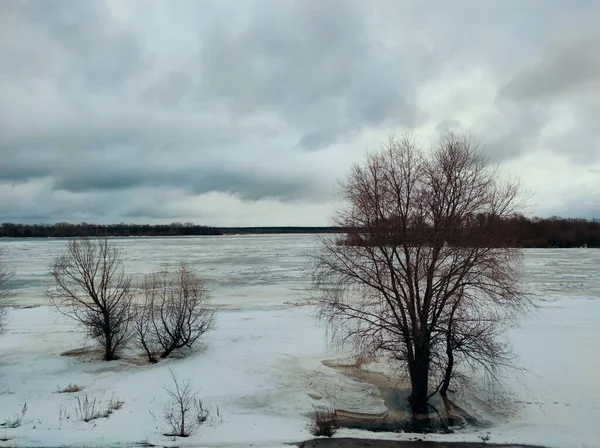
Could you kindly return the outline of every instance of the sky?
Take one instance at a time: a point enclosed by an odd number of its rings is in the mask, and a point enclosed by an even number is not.
[[[361,161],[369,150],[377,149],[391,133],[410,131],[426,146],[447,129],[473,134],[504,175],[518,179],[529,194],[528,215],[600,218],[600,2],[593,0],[413,1],[391,0],[231,0],[215,2],[191,0],[26,1],[4,0],[0,2],[0,221],[24,222],[167,223],[179,221],[210,225],[329,225],[339,184],[352,163]]]

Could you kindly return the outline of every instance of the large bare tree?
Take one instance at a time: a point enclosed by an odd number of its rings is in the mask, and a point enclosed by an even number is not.
[[[81,324],[88,336],[100,343],[104,349],[104,360],[118,359],[119,352],[126,344],[130,335],[130,328],[133,292],[130,277],[125,275],[124,271],[122,250],[108,239],[95,240],[83,238],[70,241],[64,254],[55,259],[51,266],[51,275],[54,285],[49,291],[50,300],[60,312]]]
[[[210,306],[210,298],[207,290],[203,282],[186,263],[181,263],[176,267],[165,265],[161,270],[147,275],[142,285],[142,289],[144,294],[142,302],[137,308],[134,324],[135,337],[137,342],[145,351],[150,362],[156,362],[159,352],[162,359],[168,357],[173,351],[192,346],[202,335],[214,327],[215,312]]]
[[[511,236],[504,229],[501,222],[514,214],[518,205],[518,184],[501,180],[496,169],[490,166],[480,150],[469,137],[448,133],[429,151],[423,150],[411,136],[392,138],[378,151],[369,155],[364,163],[353,166],[341,190],[346,205],[334,218],[335,224],[349,231],[344,239],[325,238],[316,265],[317,300],[321,318],[327,322],[332,340],[350,346],[357,351],[388,355],[406,368],[411,384],[410,403],[414,413],[427,413],[429,396],[442,386],[449,357],[443,355],[449,345],[451,354],[459,350],[467,359],[477,338],[460,338],[463,332],[484,334],[493,340],[492,326],[485,330],[485,319],[493,321],[496,310],[521,310],[526,302],[519,288],[517,271],[520,255]],[[479,306],[480,313],[471,312]]]

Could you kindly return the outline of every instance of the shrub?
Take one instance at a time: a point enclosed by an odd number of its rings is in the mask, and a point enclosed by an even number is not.
[[[330,437],[334,435],[339,428],[339,424],[337,412],[334,408],[323,406],[313,406],[313,410],[312,421],[309,429],[311,434],[315,436],[323,436]]]

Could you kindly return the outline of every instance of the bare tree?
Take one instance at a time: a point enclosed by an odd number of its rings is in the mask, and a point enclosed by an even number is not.
[[[198,398],[198,392],[193,389],[191,379],[184,380],[178,376],[169,368],[172,380],[172,384],[168,386],[163,384],[163,388],[167,393],[170,398],[170,403],[165,409],[164,415],[165,421],[169,424],[171,431],[165,434],[170,436],[187,437],[192,434],[195,429],[207,421],[210,416],[210,412],[208,408],[201,399]]]
[[[143,302],[137,312],[134,327],[137,342],[145,350],[150,362],[156,362],[156,354],[160,351],[160,358],[167,358],[173,351],[192,346],[202,335],[214,327],[214,310],[209,307],[210,301],[208,292],[200,278],[183,262],[176,268],[165,266],[160,271],[147,275],[142,286],[144,293]]]
[[[50,301],[60,312],[81,324],[89,336],[101,344],[104,349],[104,360],[118,359],[119,351],[124,348],[130,336],[130,322],[132,318],[132,295],[131,278],[124,274],[122,250],[106,239],[94,240],[83,238],[70,241],[64,254],[54,260],[51,266],[51,274],[55,287],[49,290]]]
[[[490,310],[508,308],[521,311],[527,304],[518,286],[517,267],[521,256],[501,223],[516,212],[518,188],[516,184],[502,181],[471,139],[450,133],[444,136],[430,153],[422,150],[410,136],[389,140],[380,151],[369,155],[365,163],[352,168],[342,188],[342,195],[348,205],[335,216],[335,224],[348,230],[349,235],[342,241],[325,238],[316,265],[317,302],[320,316],[328,325],[332,340],[360,351],[387,355],[405,365],[411,384],[410,403],[414,413],[427,413],[431,376],[436,373],[435,359],[439,360],[440,344],[445,344],[448,320],[457,297],[470,299],[458,301],[457,309],[465,309],[485,302]],[[463,351],[470,353],[468,345],[462,344]]]
[[[3,332],[6,324],[7,312],[7,301],[10,296],[12,292],[12,287],[11,282],[12,274],[5,263],[2,258],[2,252],[0,252],[0,333]]]

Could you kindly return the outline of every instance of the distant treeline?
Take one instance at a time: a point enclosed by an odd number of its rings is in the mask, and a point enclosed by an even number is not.
[[[596,220],[591,220],[554,217],[542,219],[538,218],[529,219],[521,216],[518,216],[509,223],[511,228],[516,234],[521,247],[537,248],[558,247],[556,248],[589,247],[600,247],[600,221]]]
[[[0,237],[39,238],[57,238],[82,237],[86,236],[93,237],[156,236],[192,236],[238,234],[287,234],[339,232],[341,230],[333,227],[220,227],[196,225],[192,223],[174,223],[163,225],[117,224],[104,225],[84,223],[76,224],[65,223],[49,224],[26,224],[4,223],[0,226]]]
[[[337,227],[295,226],[283,226],[279,227],[219,227],[218,229],[224,234],[295,234],[318,233],[341,233],[345,230]]]
[[[503,247],[548,248],[600,247],[600,221],[554,217],[548,218],[528,218],[518,215],[508,219],[499,220],[489,215],[477,215],[444,231],[445,243],[453,246],[476,247]],[[392,218],[379,223],[378,226],[367,231],[356,229],[347,233],[340,243],[354,245],[387,245],[392,242],[400,245],[404,240],[410,245],[420,245],[436,239],[439,234],[433,225],[425,221],[417,222],[404,231],[400,231],[399,224]]]
[[[23,224],[5,223],[0,226],[0,237],[34,237],[38,238],[55,237],[78,237],[87,236],[96,237],[109,236],[114,237],[123,236],[187,236],[241,234],[291,234],[314,233],[345,233],[345,230],[337,227],[293,226],[265,227],[220,227],[196,225],[192,223],[175,223],[164,225],[119,224],[103,225],[83,223],[79,224],[60,223],[54,224]],[[518,216],[501,223],[502,231],[510,234],[515,246],[533,248],[541,248],[556,247],[560,248],[581,247],[600,247],[600,222],[581,219],[568,219],[555,217],[547,218],[529,218]]]
[[[101,237],[140,236],[177,236],[200,235],[222,235],[218,228],[188,223],[184,224],[176,223],[164,225],[115,224],[105,225],[83,223],[79,224],[60,223],[54,224],[25,224],[3,223],[0,229],[0,237],[32,237],[36,238],[57,237]]]

